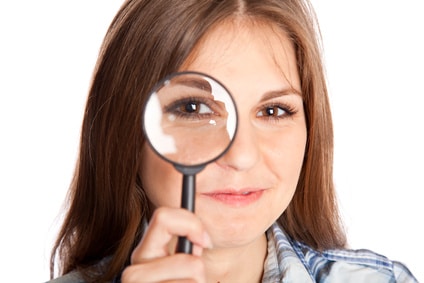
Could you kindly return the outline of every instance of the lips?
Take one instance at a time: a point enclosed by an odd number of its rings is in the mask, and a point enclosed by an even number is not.
[[[242,190],[224,190],[216,191],[208,193],[201,194],[215,201],[231,206],[240,207],[249,205],[259,200],[263,194],[264,189],[244,189]]]

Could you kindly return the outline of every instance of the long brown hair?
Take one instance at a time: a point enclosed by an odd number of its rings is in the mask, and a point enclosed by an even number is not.
[[[141,128],[141,110],[149,91],[155,83],[168,74],[177,71],[202,37],[214,26],[225,20],[237,17],[246,17],[276,24],[289,35],[295,47],[307,122],[308,134],[307,148],[299,182],[294,198],[279,220],[287,233],[294,239],[305,243],[319,250],[344,247],[345,237],[339,218],[332,178],[333,148],[332,123],[323,68],[321,60],[318,29],[313,11],[307,0],[175,0],[130,0],[125,2],[110,25],[100,52],[86,106],[81,135],[79,159],[69,193],[69,207],[62,227],[52,251],[51,262],[51,274],[53,278],[57,256],[61,275],[78,269],[88,282],[102,282],[110,280],[120,272],[128,262],[132,250],[142,235],[142,220],[149,217],[149,204],[141,185],[140,168],[144,138]],[[98,273],[95,265],[105,258],[110,258],[104,271]]]

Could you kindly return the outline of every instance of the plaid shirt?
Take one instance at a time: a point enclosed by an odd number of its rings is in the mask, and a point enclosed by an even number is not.
[[[379,283],[409,283],[418,282],[407,268],[407,267],[398,262],[392,261],[383,256],[367,250],[329,250],[322,252],[318,252],[303,244],[292,240],[288,238],[278,224],[274,224],[267,232],[268,242],[268,253],[264,267],[263,283],[296,282],[309,283],[316,282],[327,283],[331,282],[356,283],[366,282]]]
[[[399,262],[391,261],[385,257],[367,250],[328,250],[320,253],[301,243],[294,241],[287,237],[279,225],[274,223],[267,232],[268,244],[268,253],[264,265],[264,271],[262,283],[312,283],[316,282],[323,283],[332,283],[336,282],[351,283],[416,283],[418,282],[407,268]],[[84,283],[78,272],[72,272],[64,276],[48,282],[50,283]],[[120,275],[111,283],[120,283]],[[102,260],[103,265],[108,260]]]

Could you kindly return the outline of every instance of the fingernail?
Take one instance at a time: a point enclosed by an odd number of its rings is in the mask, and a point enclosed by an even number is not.
[[[211,239],[208,233],[205,231],[203,234],[203,240],[205,247],[210,249],[213,248],[212,240]]]

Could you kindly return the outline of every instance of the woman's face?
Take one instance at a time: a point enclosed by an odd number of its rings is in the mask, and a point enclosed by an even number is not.
[[[286,209],[294,194],[303,162],[307,133],[300,82],[294,50],[291,42],[281,30],[267,25],[241,22],[236,24],[232,23],[225,23],[212,30],[200,43],[182,67],[180,71],[188,70],[206,73],[222,82],[232,94],[237,105],[239,117],[238,131],[233,144],[226,154],[208,166],[196,176],[196,214],[203,222],[213,241],[215,247],[229,247],[246,244],[262,236],[267,229]],[[143,150],[142,176],[143,186],[150,200],[156,206],[180,207],[182,176],[173,166],[160,158],[146,144]]]

